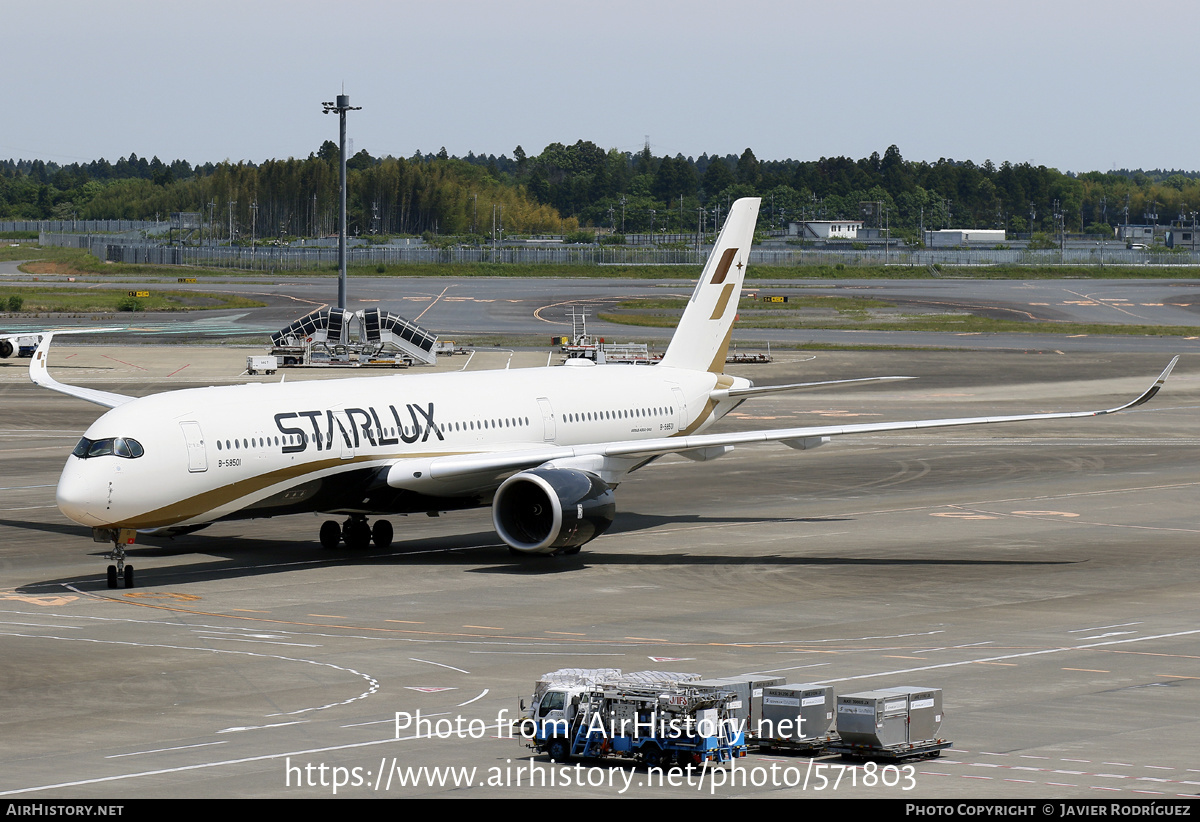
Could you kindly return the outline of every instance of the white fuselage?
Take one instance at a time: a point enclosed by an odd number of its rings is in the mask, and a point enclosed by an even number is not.
[[[646,366],[590,365],[586,366],[359,378],[188,389],[147,396],[111,409],[88,428],[85,439],[134,438],[145,451],[140,457],[69,457],[56,491],[59,507],[71,519],[89,527],[138,529],[193,526],[217,520],[311,511],[403,512],[487,505],[501,478],[485,477],[440,484],[432,472],[419,470],[435,458],[459,454],[486,454],[549,445],[594,444],[698,433],[735,406],[735,402],[710,403],[709,396],[716,386],[748,385],[748,381],[705,372]],[[392,486],[384,488],[389,469],[412,464],[417,470],[392,473]]]

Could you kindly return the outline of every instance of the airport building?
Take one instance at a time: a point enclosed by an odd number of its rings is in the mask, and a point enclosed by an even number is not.
[[[928,248],[949,247],[978,246],[992,247],[1005,241],[1006,237],[1005,231],[1001,229],[988,230],[984,229],[943,229],[935,231],[931,230],[925,232],[925,243]]]
[[[1166,227],[1148,224],[1143,225],[1133,224],[1125,224],[1116,226],[1116,235],[1118,240],[1128,243],[1143,244],[1147,246],[1154,244],[1157,237],[1160,242],[1165,241]]]
[[[859,231],[865,224],[860,220],[834,220],[832,221],[794,221],[788,223],[788,235],[807,239],[818,240],[841,239],[856,239]]]
[[[1195,252],[1200,246],[1200,235],[1197,224],[1194,219],[1191,224],[1177,224],[1172,226],[1166,234],[1166,247],[1171,248],[1185,248]]]

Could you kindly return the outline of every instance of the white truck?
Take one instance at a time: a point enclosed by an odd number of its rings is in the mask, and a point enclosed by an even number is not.
[[[723,763],[746,755],[745,726],[730,715],[730,703],[737,699],[733,691],[689,684],[700,679],[695,674],[648,671],[623,674],[619,669],[562,669],[544,675],[537,683],[531,704],[522,721],[521,734],[527,745],[559,762],[572,759],[616,757],[635,760],[651,768]]]

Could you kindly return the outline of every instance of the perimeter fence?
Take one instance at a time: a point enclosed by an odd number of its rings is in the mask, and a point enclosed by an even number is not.
[[[1006,249],[834,250],[823,249],[751,250],[749,264],[767,266],[898,266],[932,268],[939,266],[1100,266],[1109,265],[1200,266],[1200,252],[1096,247],[1045,250]],[[460,264],[585,265],[610,266],[703,265],[711,247],[681,249],[581,245],[554,247],[393,247],[385,246],[353,247],[347,250],[348,266],[456,263]],[[39,238],[42,245],[85,249],[103,261],[210,267],[257,271],[334,269],[337,265],[337,248],[266,246],[170,246],[146,244],[144,240],[104,235],[43,232]]]

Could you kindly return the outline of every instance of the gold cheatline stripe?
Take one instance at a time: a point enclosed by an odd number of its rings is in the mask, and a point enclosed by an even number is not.
[[[709,320],[717,320],[721,318],[727,306],[735,287],[735,283],[729,283],[724,285],[723,289],[711,316]]]
[[[723,253],[713,277],[710,281],[710,284],[719,284],[723,283],[729,269],[738,250],[735,248],[729,248]]]
[[[714,414],[717,406],[716,402],[709,398],[706,402],[705,406],[695,420],[684,429],[670,436],[688,436],[700,428],[702,424]],[[717,389],[726,389],[731,387],[734,383],[733,378],[723,374],[719,374],[714,387]],[[723,356],[721,362],[724,363]]]
[[[707,370],[710,373],[723,375],[732,335],[733,324],[731,323],[723,340],[715,354]]]
[[[287,480],[297,480],[337,465],[407,459],[432,458],[473,453],[468,451],[395,455],[361,455],[348,459],[327,459],[311,462],[305,462],[233,482],[227,485],[207,491],[185,500],[140,515],[124,522],[105,527],[147,528],[172,525],[206,513],[242,497]]]

